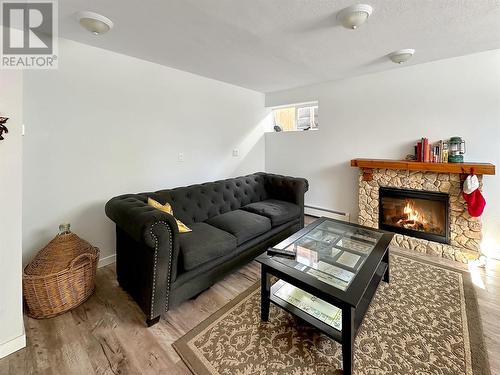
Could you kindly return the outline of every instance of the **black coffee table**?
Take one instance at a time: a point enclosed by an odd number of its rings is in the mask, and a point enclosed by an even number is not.
[[[314,326],[342,345],[343,367],[344,374],[352,374],[353,350],[354,338],[378,286],[381,280],[389,283],[389,252],[388,247],[393,237],[392,233],[328,218],[320,218],[257,258],[262,267],[261,290],[261,319],[266,322],[269,318],[269,308],[271,302]],[[278,281],[272,285],[271,276],[278,277]]]

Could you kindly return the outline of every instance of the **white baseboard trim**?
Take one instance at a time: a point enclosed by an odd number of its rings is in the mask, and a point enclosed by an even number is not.
[[[314,216],[315,217],[328,217],[334,219],[350,222],[350,214],[348,213],[338,212],[333,210],[322,208],[317,207],[305,206],[304,211],[306,215]]]
[[[5,343],[1,344],[0,345],[0,359],[5,357],[25,347],[26,347],[26,335],[23,333],[22,335],[15,338]]]
[[[114,254],[100,259],[98,263],[98,268],[100,268],[116,262],[116,254]]]

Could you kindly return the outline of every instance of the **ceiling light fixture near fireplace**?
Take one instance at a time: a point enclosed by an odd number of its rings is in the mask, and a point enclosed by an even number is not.
[[[95,35],[101,35],[107,32],[112,29],[114,25],[112,21],[108,18],[100,14],[94,12],[86,11],[79,11],[76,15],[79,22],[81,26]]]
[[[414,55],[415,51],[414,49],[404,49],[396,51],[395,51],[389,54],[389,57],[393,63],[401,64],[407,61]]]
[[[345,28],[352,29],[356,29],[368,19],[372,13],[373,9],[370,5],[364,4],[358,4],[346,8],[342,10],[338,13],[337,18],[342,24]]]

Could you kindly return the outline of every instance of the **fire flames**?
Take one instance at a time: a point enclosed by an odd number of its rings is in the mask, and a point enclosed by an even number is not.
[[[385,224],[415,231],[421,231],[430,233],[445,234],[446,217],[445,216],[445,207],[439,205],[440,202],[436,202],[422,199],[387,198],[382,201],[382,217]]]
[[[414,202],[409,200],[406,204],[403,210],[404,217],[398,220],[397,224],[405,228],[410,229],[422,230],[428,227],[429,223],[423,213],[415,208]]]

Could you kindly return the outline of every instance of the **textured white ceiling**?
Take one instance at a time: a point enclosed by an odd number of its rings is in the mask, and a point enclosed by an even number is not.
[[[396,49],[415,48],[417,53],[408,64],[415,64],[487,50],[500,48],[500,0],[372,0],[362,1],[374,6],[374,12],[366,24],[353,31],[341,27],[336,20],[336,12],[357,1],[336,0],[142,0],[59,0],[60,34],[63,37],[263,92],[269,92],[399,67],[388,60],[385,55]],[[106,35],[95,37],[81,28],[75,20],[74,13],[79,10],[89,10],[104,14],[114,21],[116,27]]]

